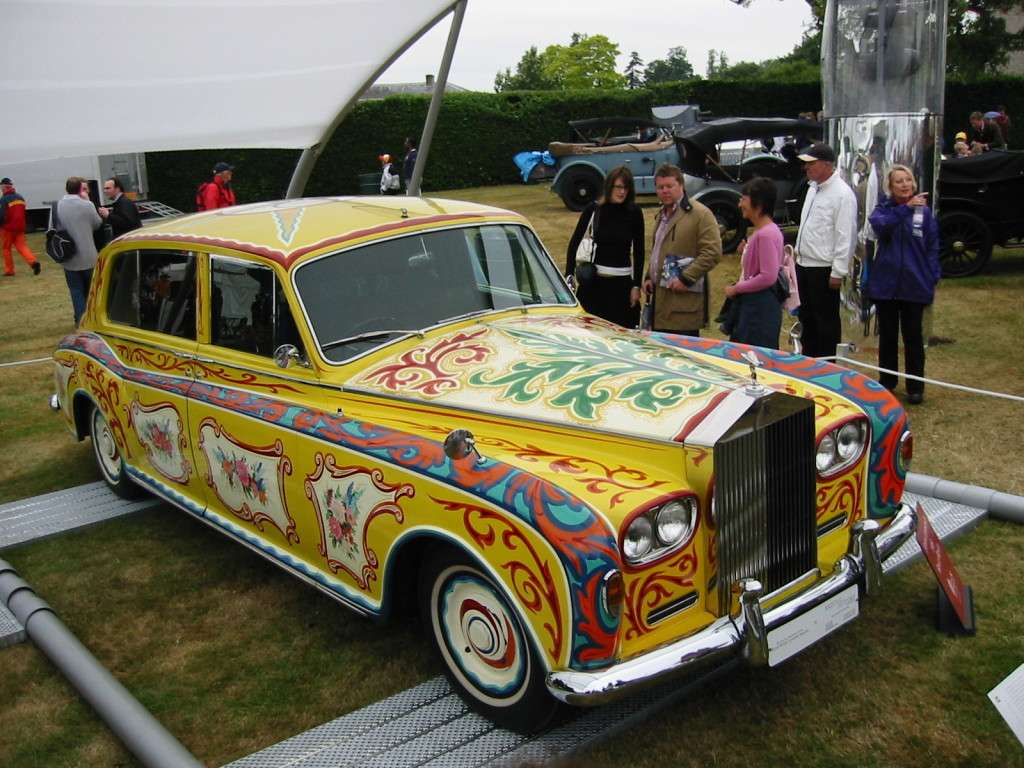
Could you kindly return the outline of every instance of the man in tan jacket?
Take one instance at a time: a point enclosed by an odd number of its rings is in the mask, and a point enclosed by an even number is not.
[[[678,167],[665,163],[655,173],[656,191],[662,206],[655,219],[655,233],[647,279],[644,284],[645,293],[654,301],[653,330],[699,337],[701,328],[707,327],[709,316],[709,281],[705,275],[718,264],[722,256],[721,238],[717,222],[712,212],[699,202],[688,200],[685,194],[684,175]]]

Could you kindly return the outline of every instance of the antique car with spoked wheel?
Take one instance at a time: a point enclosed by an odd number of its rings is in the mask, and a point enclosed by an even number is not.
[[[821,138],[821,124],[782,118],[759,118],[737,117],[698,121],[695,113],[683,123],[675,117],[654,120],[618,117],[571,121],[572,141],[550,143],[547,151],[554,166],[534,165],[533,181],[552,177],[552,189],[570,210],[579,211],[601,195],[604,177],[612,168],[625,164],[633,173],[638,194],[655,194],[654,172],[665,162],[679,166],[684,171],[687,196],[708,206],[717,219],[725,253],[733,252],[746,235],[748,226],[738,206],[742,184],[758,175],[773,178],[779,189],[776,222],[783,226],[798,224],[808,182],[793,141],[783,142],[778,153],[764,150],[764,142],[801,136]]]
[[[700,122],[677,133],[680,155],[679,166],[687,175],[687,193],[711,209],[718,222],[725,253],[734,251],[746,236],[749,224],[742,215],[738,206],[742,185],[754,177],[766,177],[774,180],[778,188],[775,222],[781,226],[797,225],[809,184],[802,162],[798,159],[796,145],[786,141],[778,153],[762,151],[761,142],[780,137],[791,137],[802,134],[817,139],[822,135],[821,124],[782,118],[760,118],[732,117]],[[691,193],[689,176],[700,179],[702,183]]]
[[[905,414],[891,394],[871,379],[824,361],[707,339],[634,332],[585,314],[527,220],[509,211],[443,199],[354,197],[287,200],[220,209],[157,223],[116,239],[99,257],[83,322],[54,352],[54,407],[77,439],[91,439],[102,478],[121,496],[151,492],[311,584],[362,616],[381,620],[415,600],[441,668],[468,706],[508,728],[534,732],[573,705],[596,705],[680,673],[695,673],[733,663],[778,664],[853,618],[880,584],[882,563],[915,531],[916,512],[901,500],[913,444]]]
[[[981,272],[987,266],[995,244],[1005,247],[1024,244],[1024,152],[991,149],[981,155],[946,159],[941,162],[938,184],[938,210],[937,219],[941,244],[940,263],[945,277],[967,277]]]

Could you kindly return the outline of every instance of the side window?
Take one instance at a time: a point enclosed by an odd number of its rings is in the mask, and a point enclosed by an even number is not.
[[[110,279],[111,285],[108,295],[107,312],[111,322],[171,335],[192,340],[196,340],[196,276],[197,258],[190,252],[163,250],[140,250],[122,252],[115,257]]]
[[[221,256],[211,256],[211,340],[215,345],[271,358],[276,348],[283,344],[300,344],[283,292],[275,273],[270,267]]]

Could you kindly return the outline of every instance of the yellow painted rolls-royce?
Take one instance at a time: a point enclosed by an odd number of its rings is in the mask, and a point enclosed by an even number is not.
[[[145,489],[191,513],[367,616],[385,619],[398,597],[412,593],[448,678],[470,707],[511,729],[536,731],[568,705],[597,705],[669,676],[737,660],[775,665],[858,614],[862,596],[879,588],[882,562],[915,530],[916,515],[901,499],[912,443],[903,410],[884,388],[861,375],[817,359],[711,340],[630,331],[585,314],[527,221],[508,211],[448,200],[382,197],[291,200],[233,207],[161,222],[119,238],[100,254],[82,327],[55,350],[55,406],[79,439],[90,438],[103,478],[123,497]]]

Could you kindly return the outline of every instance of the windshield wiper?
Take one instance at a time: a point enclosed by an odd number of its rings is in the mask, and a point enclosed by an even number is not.
[[[443,323],[447,323],[456,322],[491,313],[499,310],[493,307],[491,308],[477,310],[454,316],[445,318],[439,320],[434,324],[439,325]]]
[[[424,339],[425,335],[422,330],[413,330],[391,329],[368,332],[349,337],[344,337],[321,345],[321,350],[326,350],[351,343],[361,341],[393,335],[414,335]]]

